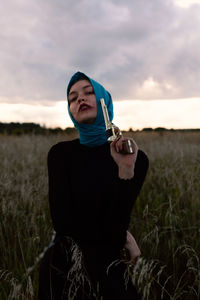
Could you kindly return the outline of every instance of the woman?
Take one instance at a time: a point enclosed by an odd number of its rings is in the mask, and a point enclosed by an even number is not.
[[[68,111],[73,122],[79,133],[79,139],[61,142],[53,146],[48,153],[49,199],[52,220],[56,235],[53,245],[48,249],[41,263],[40,274],[39,299],[104,299],[124,299],[139,299],[133,283],[124,279],[125,272],[127,268],[126,264],[121,258],[121,249],[126,248],[130,258],[129,262],[135,263],[140,253],[136,243],[131,234],[127,231],[129,224],[132,207],[142,187],[148,167],[148,159],[144,152],[139,149],[134,141],[135,154],[122,154],[122,144],[126,137],[119,137],[109,144],[107,140],[103,115],[99,98],[104,98],[111,122],[113,118],[113,107],[111,95],[106,91],[104,87],[81,72],[77,72],[72,77],[67,87]]]

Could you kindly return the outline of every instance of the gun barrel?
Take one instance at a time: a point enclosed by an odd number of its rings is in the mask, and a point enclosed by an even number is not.
[[[109,143],[110,142],[111,142],[116,138],[115,129],[109,118],[108,109],[107,111],[107,106],[105,104],[104,98],[101,98],[100,100],[103,113],[105,123],[106,131]]]
[[[105,104],[104,98],[101,98],[100,100],[102,108],[104,118],[106,129],[107,131],[110,127],[111,123],[109,117],[107,108]]]

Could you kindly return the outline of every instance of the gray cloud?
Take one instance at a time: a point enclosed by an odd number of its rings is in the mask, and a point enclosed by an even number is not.
[[[171,0],[159,1],[139,0],[135,1],[127,0],[104,0],[100,1],[94,0],[68,1],[64,0],[54,1],[40,0],[18,1],[7,0],[2,7],[0,14],[1,30],[0,34],[1,44],[0,57],[1,67],[0,96],[7,101],[15,101],[16,97],[21,97],[22,101],[47,100],[54,101],[64,99],[67,81],[75,71],[80,70],[102,83],[111,93],[114,99],[145,99],[194,97],[200,95],[200,73],[199,66],[200,60],[199,55],[200,41],[199,37],[200,27],[200,5],[195,5],[185,9],[175,6]],[[155,82],[153,86],[148,86],[148,82]]]

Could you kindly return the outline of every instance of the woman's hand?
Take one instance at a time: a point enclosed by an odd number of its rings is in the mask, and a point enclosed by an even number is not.
[[[136,265],[137,261],[141,254],[141,252],[134,238],[130,232],[128,230],[127,233],[127,237],[126,242],[124,246],[126,252],[126,256],[128,260],[123,261],[127,264],[131,264]]]
[[[131,179],[134,175],[134,169],[138,151],[138,147],[134,140],[132,138],[120,136],[120,137],[115,139],[110,145],[111,153],[111,155],[118,166],[118,174],[121,179]],[[124,154],[120,153],[122,150],[122,145],[125,140],[127,140],[129,139],[133,141],[134,153],[132,154]]]

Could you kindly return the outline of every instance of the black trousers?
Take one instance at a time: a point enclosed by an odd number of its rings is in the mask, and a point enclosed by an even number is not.
[[[119,263],[119,264],[109,268],[108,272],[106,272],[108,264],[113,261],[113,257],[111,261],[107,253],[109,253],[108,249],[88,246],[83,249],[84,264],[86,273],[90,281],[86,281],[77,288],[77,291],[71,291],[76,294],[74,298],[69,296],[68,295],[71,283],[67,279],[67,275],[74,262],[70,256],[68,250],[69,245],[64,241],[58,241],[47,250],[40,264],[39,277],[39,287],[38,300],[72,300],[70,299],[78,300],[113,300],[111,299],[120,300],[134,300],[140,299],[135,288],[130,280],[125,284],[124,276],[125,266],[123,262]]]

